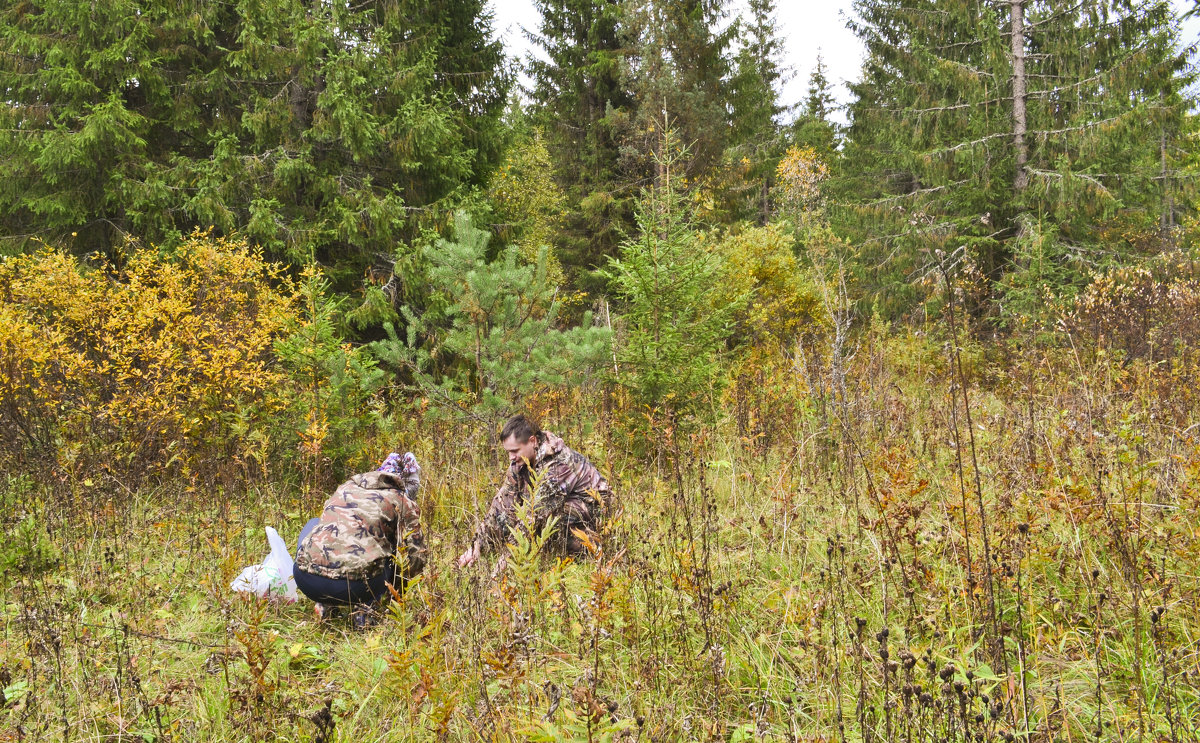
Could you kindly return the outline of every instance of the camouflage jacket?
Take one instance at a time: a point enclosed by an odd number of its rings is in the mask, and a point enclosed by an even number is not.
[[[504,482],[494,497],[486,514],[476,531],[476,541],[484,550],[506,542],[509,527],[517,522],[516,507],[525,502],[532,479],[539,478],[539,488],[533,499],[534,527],[540,530],[551,517],[557,517],[556,533],[569,541],[572,528],[594,533],[602,510],[609,498],[610,490],[606,480],[586,457],[566,446],[561,438],[546,431],[540,444],[532,468],[523,461],[513,463],[506,474]]]
[[[295,563],[296,567],[308,573],[334,579],[366,580],[382,572],[398,549],[403,546],[407,558],[406,577],[410,578],[420,573],[424,566],[426,553],[415,497],[419,484],[418,474],[375,471],[353,476],[339,487],[333,496],[326,501],[319,523],[300,546]]]

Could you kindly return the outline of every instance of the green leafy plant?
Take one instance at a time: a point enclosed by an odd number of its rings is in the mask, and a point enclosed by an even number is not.
[[[39,518],[33,511],[38,504],[35,498],[33,481],[28,476],[8,476],[0,486],[0,523],[3,529],[3,539],[0,545],[0,574],[6,582],[17,577],[32,578],[50,571],[57,567],[62,558],[60,550],[55,546],[46,530],[43,518]]]

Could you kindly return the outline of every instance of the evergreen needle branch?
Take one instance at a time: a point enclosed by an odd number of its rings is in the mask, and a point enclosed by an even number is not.
[[[1068,179],[1078,179],[1094,185],[1098,192],[1109,198],[1116,198],[1094,175],[1079,173],[1072,173],[1066,174],[1053,171],[1049,171],[1031,168],[1027,168],[1026,172],[1030,175],[1034,175],[1045,178],[1064,181]]]
[[[1117,122],[1123,119],[1127,118],[1136,113],[1144,113],[1151,110],[1167,110],[1163,108],[1155,106],[1144,109],[1132,109],[1124,113],[1098,121],[1090,122],[1076,126],[1049,130],[1029,130],[1026,134],[1044,137],[1087,130]]]
[[[968,179],[963,179],[950,183],[916,190],[903,194],[888,197],[865,203],[860,205],[867,208],[889,204],[910,199],[916,196],[943,191],[949,189],[965,185],[971,181]]]
[[[1030,30],[1052,23],[1063,17],[1072,16],[1085,4],[1082,1],[1072,6],[1061,9],[1042,19],[1031,22],[1027,20],[1023,23],[1027,37]]]
[[[982,106],[991,105],[1012,100],[1012,96],[1005,96],[979,101],[974,101],[919,109],[904,107],[882,107],[866,109],[873,111],[888,111],[900,114],[920,115],[966,109],[972,109]]]

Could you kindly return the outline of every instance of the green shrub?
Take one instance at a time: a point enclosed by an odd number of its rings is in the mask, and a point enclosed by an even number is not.
[[[583,374],[603,363],[610,353],[608,328],[596,327],[587,313],[578,327],[560,328],[558,288],[548,275],[548,250],[541,250],[533,264],[524,261],[517,246],[504,246],[495,259],[489,259],[489,235],[474,226],[465,214],[458,215],[453,240],[440,240],[425,250],[431,299],[428,307],[405,306],[401,310],[407,324],[404,338],[388,323],[389,339],[371,345],[380,358],[406,372],[413,390],[427,397],[433,412],[480,423],[489,428],[523,404],[527,397],[540,389],[564,383],[569,376]]]
[[[698,413],[721,384],[721,357],[737,311],[744,305],[745,296],[720,289],[725,272],[721,255],[704,244],[692,222],[690,208],[675,184],[673,169],[680,156],[672,153],[675,144],[668,133],[662,162],[664,181],[644,191],[636,209],[637,233],[621,245],[618,258],[610,260],[607,276],[620,302],[621,322],[617,354],[619,382],[630,391],[636,406],[661,410],[674,420]]]
[[[372,402],[387,380],[387,374],[379,368],[373,355],[364,347],[347,344],[342,331],[347,301],[331,293],[329,282],[314,269],[307,269],[298,287],[298,313],[287,326],[287,334],[275,343],[274,350],[290,383],[280,392],[287,409],[281,419],[288,427],[277,432],[289,445],[288,450],[299,453],[302,473],[311,486],[331,485],[341,480],[343,467],[362,468],[379,453],[362,451],[374,426]]]
[[[36,505],[33,480],[26,476],[10,476],[0,483],[0,523],[2,527],[3,538],[0,542],[0,575],[5,583],[20,577],[35,577],[56,568],[61,559],[61,554],[50,538],[44,526],[34,513]]]

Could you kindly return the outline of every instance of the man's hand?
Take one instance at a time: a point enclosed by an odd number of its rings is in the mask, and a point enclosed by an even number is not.
[[[463,554],[458,557],[458,567],[463,568],[468,567],[478,559],[480,552],[479,546],[476,544],[472,544]]]

